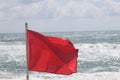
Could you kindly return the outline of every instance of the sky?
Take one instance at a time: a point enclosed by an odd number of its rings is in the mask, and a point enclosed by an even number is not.
[[[52,32],[71,31],[82,31],[101,30],[120,30],[120,0],[0,0],[0,33],[9,33],[24,32],[25,30],[25,22],[29,23],[28,24],[29,29],[30,29],[42,32]]]

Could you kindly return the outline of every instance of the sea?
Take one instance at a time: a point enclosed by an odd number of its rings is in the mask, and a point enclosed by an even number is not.
[[[112,31],[82,31],[64,32],[41,32],[45,35],[50,36],[62,37],[61,38],[72,40],[70,41],[74,44],[75,48],[79,49],[78,56],[78,60],[77,73],[75,73],[71,75],[61,75],[49,73],[41,72],[35,72],[29,71],[29,80],[120,80],[120,31],[114,30],[110,30]],[[26,50],[25,33],[0,33],[0,80],[26,80]]]

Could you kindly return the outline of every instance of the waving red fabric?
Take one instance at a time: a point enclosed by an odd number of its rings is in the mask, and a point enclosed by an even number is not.
[[[58,74],[65,74],[67,75],[77,72],[77,64],[78,50],[74,48],[74,47],[70,41],[68,40],[67,40],[60,38],[48,36],[46,36],[42,34],[35,31],[29,30],[27,30],[28,46],[28,53],[29,51],[28,58],[29,56],[28,65],[28,70],[33,71],[44,72],[48,72]]]

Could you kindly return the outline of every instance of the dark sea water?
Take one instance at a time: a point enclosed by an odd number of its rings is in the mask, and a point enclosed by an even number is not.
[[[41,73],[34,72],[30,72],[30,80],[79,80],[77,79],[86,80],[120,80],[120,76],[119,78],[120,72],[120,31],[83,31],[79,32],[50,32],[42,33],[49,36],[54,36],[63,38],[68,39],[70,39],[74,46],[79,49],[79,51],[78,56],[79,54],[78,61],[78,72],[74,74],[69,76],[57,75],[48,73],[44,73],[40,72]],[[23,33],[0,33],[0,80],[25,80],[26,76],[26,59],[25,34]]]

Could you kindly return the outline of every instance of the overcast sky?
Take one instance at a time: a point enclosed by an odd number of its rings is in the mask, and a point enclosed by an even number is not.
[[[64,31],[78,31],[97,30],[120,30],[120,0],[0,0],[0,33],[13,32],[24,32],[24,23],[27,22],[30,29],[36,30],[42,32]]]

